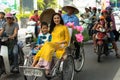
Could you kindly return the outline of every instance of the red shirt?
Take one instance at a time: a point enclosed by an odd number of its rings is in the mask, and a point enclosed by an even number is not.
[[[37,24],[35,25],[39,25],[38,22],[40,18],[38,15],[34,15],[30,17],[30,20],[32,20],[36,22]]]

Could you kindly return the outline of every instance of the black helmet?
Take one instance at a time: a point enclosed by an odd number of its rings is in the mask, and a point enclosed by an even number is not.
[[[5,13],[1,11],[0,10],[0,14],[1,14],[5,16]]]

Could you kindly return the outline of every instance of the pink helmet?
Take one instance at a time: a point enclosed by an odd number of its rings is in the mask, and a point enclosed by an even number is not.
[[[9,13],[8,13],[4,16],[7,18],[8,17],[13,18],[14,17],[13,14]]]

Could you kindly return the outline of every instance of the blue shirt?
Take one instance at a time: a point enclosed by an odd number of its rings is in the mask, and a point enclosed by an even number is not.
[[[4,23],[6,22],[5,19],[0,19],[0,28],[2,28]]]
[[[51,37],[52,37],[50,33],[45,34],[41,33],[38,35],[37,45],[43,45],[47,40],[48,42],[51,41]]]
[[[79,21],[78,17],[74,14],[73,14],[69,16],[68,14],[64,14],[62,17],[65,24],[67,24],[69,22],[74,22],[75,27],[77,25],[79,25]]]

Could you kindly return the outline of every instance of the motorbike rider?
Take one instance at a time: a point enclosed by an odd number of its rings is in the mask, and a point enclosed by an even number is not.
[[[36,22],[35,29],[35,36],[37,37],[39,32],[38,27],[40,23],[39,21],[40,17],[38,15],[38,10],[34,10],[34,15],[30,17],[30,22],[31,20]]]
[[[94,47],[94,52],[96,52],[96,35],[99,31],[100,28],[103,28],[107,30],[107,24],[105,18],[105,16],[103,17],[104,16],[100,16],[98,22],[97,21],[92,29],[93,31],[92,39],[93,37],[93,41],[94,45],[93,43]]]
[[[120,55],[118,54],[118,50],[114,37],[114,35],[112,31],[113,27],[112,29],[113,24],[111,19],[108,14],[108,11],[106,10],[102,10],[102,16],[103,16],[105,20],[104,21],[106,25],[107,29],[106,27],[106,31],[110,34],[110,40],[112,43],[113,47],[115,50],[116,54],[116,58],[120,58]],[[95,24],[94,28],[96,26]],[[94,40],[95,42],[95,37]]]
[[[89,18],[91,14],[88,8],[86,6],[85,8],[85,12],[83,13],[84,17],[84,19],[88,19]]]
[[[90,22],[89,26],[88,27],[89,32],[89,36],[92,37],[93,33],[92,29],[95,23],[98,19],[97,14],[97,9],[98,8],[94,7],[92,8],[92,12],[89,18]]]
[[[114,33],[115,37],[115,41],[118,41],[119,39],[119,34],[117,30],[116,29],[115,20],[114,16],[112,12],[112,8],[113,7],[109,6],[107,7],[106,8],[107,12],[108,10],[108,16],[111,18],[113,26],[111,27],[113,28],[112,31]]]
[[[115,50],[116,54],[116,58],[120,58],[120,54],[119,56],[118,51],[117,45],[115,41],[115,39],[113,31],[114,30],[113,25],[115,25],[111,17],[110,16],[108,11],[107,10],[103,10],[102,13],[103,16],[107,15],[106,19],[105,17],[107,24],[108,30],[110,35],[110,39],[112,43],[113,47]]]
[[[10,13],[8,13],[5,15],[6,21],[3,25],[2,30],[0,32],[0,36],[7,36],[9,40],[8,41],[8,45],[7,43],[8,49],[9,60],[11,61],[11,72],[19,72],[18,63],[18,53],[17,38],[18,30],[19,28],[18,23],[14,22],[14,16]]]
[[[2,25],[6,22],[5,17],[4,19],[5,14],[2,10],[0,13],[0,30],[2,27]]]

